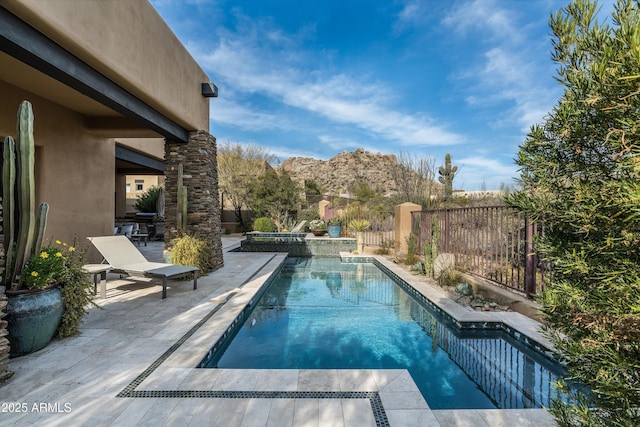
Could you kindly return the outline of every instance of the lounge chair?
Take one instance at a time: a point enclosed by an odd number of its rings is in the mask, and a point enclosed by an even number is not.
[[[151,262],[147,260],[127,237],[123,235],[111,236],[88,237],[88,239],[102,255],[107,263],[112,266],[112,272],[133,276],[154,277],[154,278],[161,277],[163,281],[162,299],[166,298],[167,279],[183,276],[189,273],[193,273],[193,290],[197,289],[197,278],[199,269],[197,267]]]
[[[302,220],[290,231],[293,232],[300,232],[307,223],[307,221],[306,220]]]

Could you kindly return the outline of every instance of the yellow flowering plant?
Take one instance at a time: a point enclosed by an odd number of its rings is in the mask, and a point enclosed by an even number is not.
[[[41,289],[51,285],[63,283],[66,281],[71,266],[74,259],[75,247],[66,244],[56,239],[55,244],[44,247],[37,253],[31,256],[22,273],[22,279],[28,289]]]

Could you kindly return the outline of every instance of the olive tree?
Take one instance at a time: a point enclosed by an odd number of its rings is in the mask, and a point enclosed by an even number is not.
[[[610,23],[596,20],[598,5],[591,0],[575,0],[551,17],[550,26],[554,35],[552,58],[558,65],[557,80],[564,86],[564,93],[543,124],[532,127],[520,149],[516,162],[521,168],[520,189],[508,197],[508,203],[545,224],[546,232],[537,244],[539,255],[553,266],[552,283],[542,292],[541,299],[550,337],[567,366],[570,377],[591,389],[591,393],[573,396],[576,400],[554,401],[551,410],[560,425],[640,426],[640,69],[640,2],[631,0],[618,0]]]

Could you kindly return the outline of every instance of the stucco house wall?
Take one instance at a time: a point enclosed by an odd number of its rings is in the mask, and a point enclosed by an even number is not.
[[[47,202],[50,206],[45,242],[52,238],[71,242],[75,234],[81,238],[91,235],[108,234],[112,226],[114,207],[114,144],[104,138],[97,138],[84,128],[82,115],[28,92],[0,81],[0,91],[3,99],[0,103],[0,136],[16,136],[16,120],[18,108],[21,101],[26,100],[32,102],[34,115],[34,138],[36,146],[36,197],[38,202]]]

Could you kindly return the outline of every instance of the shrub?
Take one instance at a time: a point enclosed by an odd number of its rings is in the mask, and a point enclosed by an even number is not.
[[[277,232],[277,227],[274,221],[269,218],[265,217],[261,217],[255,219],[253,223],[253,230],[260,232]]]
[[[159,192],[161,187],[153,186],[146,191],[140,195],[135,204],[135,209],[141,212],[148,213],[152,213],[156,212],[157,208],[156,209]]]
[[[309,222],[309,228],[312,230],[325,230],[327,229],[327,225],[324,221],[320,219],[316,219]]]
[[[309,208],[311,209],[306,209],[298,211],[297,217],[298,221],[306,220],[309,221],[319,219],[318,209],[316,208],[317,209]]]
[[[199,275],[204,275],[213,269],[213,249],[210,242],[198,236],[192,236],[185,234],[178,238],[173,240],[172,259],[172,263],[180,265],[199,267]]]

